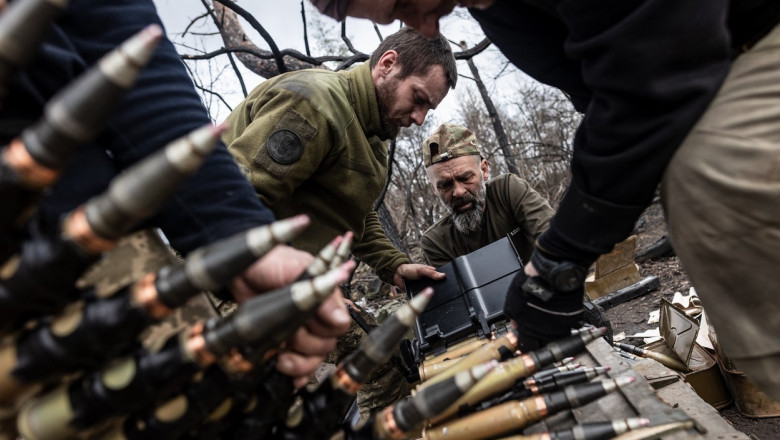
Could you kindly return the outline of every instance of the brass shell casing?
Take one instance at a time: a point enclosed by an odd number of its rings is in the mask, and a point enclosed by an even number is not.
[[[455,414],[462,405],[475,405],[488,397],[510,388],[517,380],[526,376],[534,372],[536,367],[531,357],[523,355],[501,363],[484,377],[460,398],[444,411],[431,420],[431,424],[437,424]]]
[[[517,341],[515,335],[510,332],[494,340],[487,343],[454,363],[448,368],[442,369],[433,377],[420,385],[420,389],[441,381],[453,376],[459,372],[467,370],[475,366],[494,360],[500,360],[502,355],[500,350],[502,347],[515,352]]]
[[[492,438],[503,433],[520,429],[543,418],[546,414],[546,410],[543,399],[539,397],[535,397],[521,401],[511,401],[450,422],[446,422],[423,430],[423,440],[475,440]]]
[[[74,412],[68,394],[67,386],[63,385],[39,398],[27,402],[21,409],[17,419],[17,428],[22,436],[28,440],[40,440],[72,438],[78,433],[67,423],[74,418]]]

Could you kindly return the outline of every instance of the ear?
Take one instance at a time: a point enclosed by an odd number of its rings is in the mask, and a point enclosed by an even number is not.
[[[379,78],[383,79],[389,74],[393,67],[397,65],[398,57],[398,53],[394,50],[388,50],[381,55],[378,60],[372,71],[375,80]]]
[[[488,163],[486,159],[482,159],[480,164],[480,168],[482,172],[483,176],[483,180],[485,181],[489,180],[490,176],[489,164]]]

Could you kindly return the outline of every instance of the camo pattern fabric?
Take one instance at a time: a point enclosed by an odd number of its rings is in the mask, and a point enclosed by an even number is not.
[[[473,131],[466,127],[454,124],[445,124],[440,125],[422,144],[423,164],[428,167],[435,163],[445,161],[456,157],[472,155],[476,155],[481,156],[476,137]]]
[[[137,280],[148,273],[157,271],[166,265],[181,264],[181,259],[164,242],[155,230],[143,230],[125,237],[81,278],[77,284],[78,288],[93,287],[98,295],[104,297]],[[153,347],[187,326],[216,315],[216,313],[209,298],[204,293],[194,297],[161,323],[149,327],[141,337],[144,346]]]

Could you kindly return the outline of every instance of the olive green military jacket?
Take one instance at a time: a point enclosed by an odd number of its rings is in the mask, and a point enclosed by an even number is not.
[[[391,283],[396,267],[410,261],[390,243],[381,227],[373,205],[385,182],[387,171],[387,146],[383,140],[389,137],[381,128],[376,94],[369,67],[366,63],[349,71],[335,72],[313,69],[287,73],[273,78],[259,85],[226,119],[230,126],[223,137],[238,165],[254,187],[262,201],[281,219],[304,212],[311,218],[311,225],[291,243],[295,247],[315,254],[336,236],[350,230],[354,232],[356,241],[353,251],[357,257],[374,268],[381,279]]]
[[[524,262],[529,262],[536,237],[549,227],[549,222],[554,213],[548,202],[525,181],[514,175],[505,174],[497,177],[488,182],[486,188],[486,206],[480,230],[470,234],[464,234],[457,230],[450,214],[442,218],[432,225],[424,234],[421,240],[422,251],[429,264],[438,267],[457,257],[474,251],[504,237],[509,234]]]

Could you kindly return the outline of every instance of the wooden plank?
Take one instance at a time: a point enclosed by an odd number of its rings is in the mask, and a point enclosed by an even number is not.
[[[575,361],[591,366],[610,366],[609,376],[613,377],[629,375],[635,378],[635,382],[623,388],[618,392],[573,411],[575,418],[581,423],[625,417],[649,417],[653,423],[663,423],[680,422],[692,418],[698,429],[689,429],[663,435],[664,439],[676,440],[720,438],[750,440],[746,435],[736,430],[719,416],[716,410],[706,403],[686,384],[680,381],[666,380],[667,386],[654,391],[644,376],[657,378],[674,376],[674,372],[654,361],[646,359],[642,359],[631,365],[613,350],[604,340],[600,339],[589,344],[588,353],[580,356]]]

